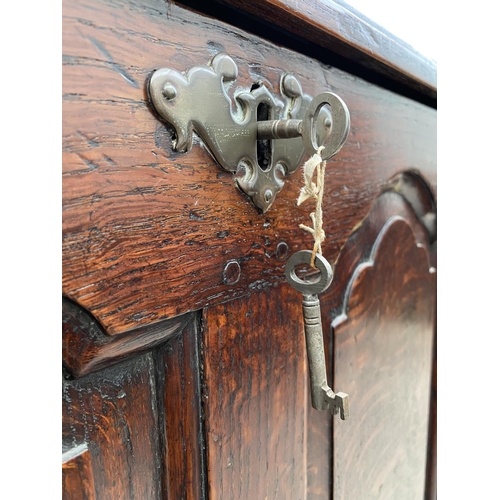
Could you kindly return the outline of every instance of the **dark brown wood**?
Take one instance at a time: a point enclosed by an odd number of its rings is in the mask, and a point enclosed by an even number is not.
[[[160,425],[165,444],[163,448],[163,471],[162,482],[163,498],[189,500],[205,499],[206,483],[205,458],[200,378],[199,325],[199,317],[187,325],[181,335],[176,336],[155,352],[155,360],[157,368],[159,405],[162,409]]]
[[[305,445],[307,432],[306,407],[309,403],[306,388],[306,368],[300,294],[287,285],[275,288],[265,288],[260,293],[209,308],[204,313],[205,400],[204,405],[206,422],[209,499],[305,499],[307,478]]]
[[[390,499],[395,498],[422,499],[424,495],[428,434],[428,424],[432,360],[433,320],[435,290],[428,244],[418,244],[410,224],[402,218],[392,218],[387,221],[374,244],[367,262],[357,266],[342,309],[332,323],[334,331],[334,388],[349,393],[351,408],[351,419],[343,422],[334,419],[334,498]]]
[[[333,490],[332,472],[333,442],[332,438],[333,426],[332,415],[328,412],[315,410],[312,406],[309,397],[306,405],[307,417],[307,500],[322,500],[326,498],[331,499]],[[330,373],[331,366],[330,357],[328,355],[327,362],[328,373]],[[324,336],[326,343],[331,337],[327,331]],[[325,345],[325,353],[330,352],[327,348],[331,345]],[[323,325],[324,331],[329,326],[328,323]],[[309,384],[308,378],[306,383]]]
[[[398,174],[389,181],[385,189],[399,194],[403,196],[413,210],[419,221],[427,230],[429,243],[433,246],[437,237],[437,222],[436,201],[434,195],[422,177],[416,171],[406,171]],[[431,257],[434,267],[436,267],[436,253],[431,246]]]
[[[333,353],[333,336],[330,326],[333,319],[341,314],[350,282],[358,267],[364,265],[368,262],[375,243],[388,220],[395,218],[403,218],[417,235],[419,244],[425,245],[429,243],[430,234],[422,222],[427,221],[431,230],[435,229],[435,207],[433,196],[419,177],[409,172],[397,176],[388,183],[388,190],[378,198],[362,223],[356,227],[349,237],[336,263],[333,283],[328,291],[321,295],[322,313],[327,369],[329,376],[329,383],[333,383],[332,361]],[[331,469],[321,464],[332,463],[332,419],[324,412],[318,412],[310,407],[308,411],[308,463],[309,467],[308,484],[308,498],[313,499],[331,498],[333,494]],[[339,387],[334,388],[338,390],[344,390]]]
[[[310,396],[308,393],[306,412],[307,410],[307,463],[308,467],[307,500],[320,500],[333,498],[332,458],[333,454],[333,422],[332,415],[326,411],[318,411],[312,407]],[[321,308],[325,359],[328,381],[331,387],[332,375],[333,338],[330,326],[332,317],[327,314],[329,303],[326,294],[320,294],[320,300]],[[309,377],[307,372],[307,387],[309,393]]]
[[[169,130],[157,120],[146,103],[145,81],[154,69],[166,66],[182,71],[196,64],[205,64],[216,52],[225,51],[238,61],[240,76],[236,85],[248,87],[259,79],[277,93],[280,76],[287,71],[296,74],[310,95],[331,89],[343,97],[351,113],[351,133],[342,151],[327,167],[325,195],[325,228],[328,238],[326,257],[334,261],[350,232],[368,210],[387,180],[403,170],[416,167],[435,190],[435,110],[371,85],[357,78],[223,24],[159,0],[112,2],[108,0],[83,0],[63,4],[63,293],[89,311],[112,336],[189,311],[247,295],[284,282],[284,262],[278,258],[280,243],[287,243],[290,254],[303,247],[307,240],[297,226],[307,220],[311,207],[295,205],[302,181],[300,171],[293,174],[270,211],[262,216],[234,186],[232,174],[221,171],[203,148],[196,144],[188,154],[173,153]],[[224,284],[224,269],[229,261],[236,260],[242,271],[237,285]]]
[[[63,380],[63,490],[65,499],[88,498],[79,494],[90,495],[94,487],[94,472],[96,498],[145,499],[157,498],[195,500],[205,498],[205,485],[204,440],[201,403],[199,338],[199,314],[183,318],[183,330],[152,351],[127,361],[120,358],[121,363],[76,380]],[[76,320],[84,318],[78,324],[84,338],[92,338],[83,328],[97,329],[78,308],[79,313],[72,317],[74,326]],[[92,449],[92,458],[83,452],[88,448]]]
[[[105,334],[94,318],[86,311],[66,298],[62,300],[62,351],[63,365],[73,377],[79,377],[113,364],[121,360],[126,356],[151,349],[182,330],[187,323],[192,320],[193,315],[189,314],[136,329],[119,336],[110,336]]]
[[[274,44],[247,23],[248,32],[179,5],[161,0],[65,0],[63,7],[63,419],[63,498],[200,500],[267,499],[405,499],[435,493],[435,396],[431,389],[433,314],[435,308],[436,172],[436,110],[421,104],[435,100],[435,66],[339,1],[221,0],[202,4],[229,7],[249,20],[258,18],[275,33]],[[155,69],[169,67],[181,71],[206,63],[219,52],[226,52],[238,63],[239,75],[233,89],[261,82],[277,95],[280,78],[286,71],[296,75],[310,96],[329,89],[343,97],[351,113],[351,131],[343,150],[328,164],[324,202],[325,256],[336,265],[333,285],[321,297],[327,370],[332,388],[350,393],[352,418],[345,422],[311,408],[300,295],[284,281],[286,258],[313,243],[297,226],[308,221],[312,205],[295,206],[302,181],[300,170],[291,176],[269,212],[261,215],[234,186],[233,174],[221,170],[197,138],[190,153],[172,151],[172,129],[158,120],[148,103],[146,81]],[[307,46],[322,51],[317,60],[296,48]],[[282,46],[295,36],[294,52]],[[372,84],[383,79],[385,88]]]
[[[89,450],[85,444],[81,444],[63,452],[62,463],[62,498],[76,500],[94,500],[96,497],[91,463]]]
[[[84,442],[89,448],[92,473],[86,476],[93,476],[96,496],[99,500],[134,499],[161,499],[161,460],[154,366],[151,354],[145,354],[134,359],[77,380],[63,380],[63,447],[67,449],[75,447]],[[75,487],[68,491],[65,500],[81,499],[81,492],[73,481]]]
[[[268,31],[278,26],[287,33],[327,50],[331,59],[333,54],[337,54],[391,80],[413,89],[435,100],[437,96],[437,66],[435,62],[426,58],[409,45],[366,17],[344,1],[324,0],[320,2],[316,0],[257,0],[249,3],[244,0],[214,0],[223,7],[234,7],[235,12],[242,12],[253,15],[257,22],[263,20],[269,22]],[[200,0],[182,0],[182,2],[208,13],[213,13],[215,9],[210,7]],[[234,12],[232,16],[237,27],[241,22]],[[261,36],[267,36],[261,31]]]
[[[435,296],[434,317],[434,341],[433,352],[432,377],[429,422],[429,434],[427,458],[426,483],[426,500],[437,500],[437,296]],[[433,266],[437,267],[437,242],[431,246],[431,259]],[[437,271],[434,275],[434,286],[437,287]]]
[[[432,372],[431,396],[430,403],[429,426],[429,435],[427,455],[426,482],[426,500],[437,500],[437,360],[436,343],[434,345]],[[436,342],[436,338],[433,341]]]

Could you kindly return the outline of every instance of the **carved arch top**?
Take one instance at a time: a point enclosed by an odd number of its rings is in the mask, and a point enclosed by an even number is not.
[[[414,208],[417,198],[412,203],[400,192],[388,190],[377,199],[368,215],[350,235],[337,260],[332,288],[322,299],[332,330],[332,351],[333,384],[349,394],[352,418],[340,424],[334,420],[334,498],[361,498],[369,500],[379,498],[382,490],[384,498],[418,499],[424,496],[427,449],[435,301],[435,255],[430,240],[430,232]]]

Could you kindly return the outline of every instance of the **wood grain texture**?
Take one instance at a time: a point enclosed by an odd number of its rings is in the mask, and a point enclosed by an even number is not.
[[[96,497],[100,500],[132,499],[157,500],[161,499],[161,462],[154,366],[151,354],[145,354],[129,361],[76,380],[63,380],[63,445],[66,449],[75,447],[83,442],[87,444],[90,454]],[[80,490],[72,490],[64,500],[81,498]]]
[[[328,379],[330,384],[334,385],[332,368],[334,351],[332,330],[330,326],[333,318],[343,315],[351,280],[357,269],[361,266],[367,265],[378,237],[388,221],[394,218],[403,218],[417,237],[418,245],[428,245],[432,234],[435,239],[435,202],[431,193],[426,187],[422,179],[408,171],[390,180],[388,189],[377,198],[370,211],[361,223],[354,228],[341,251],[334,270],[334,277],[331,287],[320,297],[322,309],[322,319]],[[332,475],[331,469],[321,464],[332,463],[333,458],[332,443],[332,419],[325,413],[309,408],[308,423],[308,500],[331,498],[333,494]],[[337,390],[344,390],[339,387],[333,387]],[[429,229],[424,223],[428,223]]]
[[[332,465],[333,453],[333,441],[332,437],[333,427],[332,415],[326,411],[319,411],[313,408],[309,398],[306,405],[307,418],[307,500],[315,500],[332,499],[333,489]],[[330,336],[328,325],[323,323],[325,346],[325,351],[327,367],[327,374],[331,373],[331,352]],[[330,382],[332,377],[328,377]]]
[[[194,317],[191,313],[148,326],[142,327],[118,336],[110,336],[105,334],[100,326],[93,317],[80,307],[67,299],[62,300],[62,353],[63,365],[73,377],[79,377],[111,365],[121,360],[125,357],[153,348],[181,331],[184,326]]]
[[[307,428],[305,407],[309,404],[306,387],[306,364],[300,296],[287,285],[274,289],[264,289],[258,294],[209,308],[204,312],[205,405],[209,494],[210,500],[247,499],[276,499],[291,498],[297,500],[306,499],[306,450],[305,443]]]
[[[63,9],[63,294],[87,309],[112,336],[189,311],[248,295],[284,283],[284,262],[276,258],[279,243],[287,243],[290,254],[302,247],[307,240],[297,226],[308,221],[310,206],[295,207],[302,180],[299,172],[293,174],[269,212],[262,216],[234,186],[232,174],[220,170],[203,147],[197,144],[186,155],[172,152],[170,130],[158,121],[146,103],[145,81],[155,68],[169,67],[182,71],[196,64],[206,64],[211,56],[224,50],[238,62],[240,75],[236,86],[248,86],[260,80],[277,93],[280,76],[287,71],[295,74],[311,96],[328,89],[338,93],[350,107],[352,128],[345,147],[327,167],[325,197],[326,258],[334,262],[351,229],[368,210],[387,180],[401,171],[416,167],[435,190],[435,111],[332,68],[172,4],[157,0],[115,2],[111,0],[81,0],[77,2],[64,1]],[[238,261],[242,276],[236,285],[224,285],[223,270],[230,260]]]
[[[410,225],[401,217],[388,220],[377,238],[368,261],[357,267],[350,284],[343,311],[333,320],[334,338],[334,388],[349,393],[352,417],[346,422],[334,421],[334,498],[339,500],[356,499],[420,499],[424,498],[432,357],[434,298],[435,294],[428,245],[418,245]]]
[[[333,417],[328,411],[319,411],[314,409],[309,395],[307,401],[306,409],[307,415],[307,500],[320,500],[333,498],[333,477],[332,473],[333,447]],[[332,387],[333,343],[333,338],[330,326],[331,317],[326,314],[329,303],[327,299],[329,294],[324,293],[319,296],[320,300],[322,320],[325,360],[328,384]],[[307,387],[309,393],[309,373],[307,373]]]
[[[409,44],[398,38],[359,12],[346,2],[327,0],[255,0],[251,2],[243,0],[214,0],[225,7],[235,7],[234,22],[238,25],[237,12],[248,13],[269,22],[271,30],[273,25],[278,26],[284,30],[326,49],[333,54],[338,54],[369,69],[401,83],[435,99],[437,95],[437,65],[413,49]],[[206,12],[207,8],[201,0],[186,0],[182,2]]]
[[[63,500],[67,499],[76,500],[96,500],[93,474],[89,450],[86,444],[83,443],[75,447],[67,450],[63,452],[62,461],[62,496]]]
[[[429,435],[427,455],[426,486],[426,500],[437,500],[437,296],[435,296],[434,315],[434,330],[432,372],[431,397],[430,400],[429,426]],[[437,242],[431,248],[431,261],[433,266],[437,267]],[[435,281],[434,286],[437,287],[437,271],[433,276]]]
[[[102,365],[85,364],[84,369],[101,370],[74,380],[63,380],[63,489],[65,499],[94,498],[91,494],[95,487],[96,498],[193,500],[205,498],[204,442],[200,388],[199,315],[190,315],[182,320],[182,330],[174,336],[163,337],[163,345],[152,349],[157,342],[147,345],[152,351],[129,360],[113,357],[112,362],[122,361],[111,368],[102,369]],[[66,313],[72,312],[71,325],[77,324],[85,340],[93,337],[83,328],[97,329],[95,322],[89,322],[79,307],[76,311],[67,307]],[[88,447],[93,453],[79,457]],[[115,342],[120,340],[121,336],[108,338]]]
[[[203,419],[200,378],[199,319],[198,314],[195,320],[190,322],[181,334],[170,340],[155,352],[154,356],[157,369],[159,406],[164,410],[160,414],[160,427],[163,437],[163,478],[162,482],[163,498],[170,500],[197,500],[206,498],[205,439],[203,432]]]
[[[429,425],[429,434],[427,454],[426,483],[426,500],[437,500],[437,358],[436,343],[434,344],[433,354],[432,375],[431,395],[430,402]],[[436,331],[435,333],[434,343],[436,341]]]
[[[385,190],[400,194],[411,207],[418,220],[425,228],[428,234],[428,242],[431,246],[431,258],[433,266],[436,267],[437,260],[436,257],[435,244],[437,237],[437,208],[435,196],[423,178],[414,171],[405,171],[394,176],[386,185]]]

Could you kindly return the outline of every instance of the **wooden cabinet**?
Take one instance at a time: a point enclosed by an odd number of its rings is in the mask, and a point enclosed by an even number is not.
[[[435,497],[435,386],[431,385],[434,362],[436,263],[436,136],[435,68],[381,30],[337,3],[291,5],[294,2],[221,2],[205,6],[190,2],[80,0],[63,4],[63,498],[112,499],[418,499]],[[329,89],[342,97],[351,112],[351,130],[343,149],[327,164],[324,208],[324,255],[336,267],[332,285],[320,298],[329,384],[351,396],[351,418],[345,421],[311,408],[300,294],[285,281],[285,262],[296,250],[312,248],[312,240],[297,226],[308,222],[311,205],[295,205],[303,181],[300,171],[291,174],[269,210],[262,215],[235,186],[233,173],[221,170],[199,138],[187,153],[175,151],[173,129],[157,117],[146,93],[152,71],[165,66],[180,71],[208,62],[216,53],[230,54],[239,68],[234,88],[264,85],[278,95],[281,75],[293,73],[310,96]],[[371,27],[377,45],[370,48],[361,32]]]

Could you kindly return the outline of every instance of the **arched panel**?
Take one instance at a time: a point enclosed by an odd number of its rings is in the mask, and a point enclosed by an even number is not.
[[[435,302],[435,232],[436,210],[433,194],[424,179],[415,172],[402,172],[390,180],[365,217],[352,231],[335,262],[334,279],[329,290],[320,296],[329,382],[334,390],[348,393],[355,412],[349,421],[333,420],[329,414],[308,408],[308,486],[310,499],[330,497],[336,492],[335,498],[371,498],[358,490],[360,479],[358,468],[374,467],[370,461],[345,464],[353,443],[346,441],[354,431],[350,428],[358,418],[364,419],[365,407],[360,406],[358,392],[350,386],[356,382],[364,393],[363,376],[369,381],[380,376],[379,371],[385,372],[374,346],[361,343],[358,327],[366,328],[365,337],[382,327],[376,322],[386,322],[402,332],[406,331],[404,315],[416,308],[412,313],[421,323],[426,344],[432,338],[434,325],[429,329]],[[358,348],[366,350],[365,356],[370,362],[362,370],[350,372],[348,378],[344,373],[353,361]],[[423,418],[419,443],[419,461],[428,448],[425,438],[429,418],[426,413]],[[430,378],[431,348],[424,357],[425,363],[413,374]],[[419,397],[425,406],[429,408],[429,383]],[[352,487],[342,482],[348,474],[356,486],[348,496],[342,497]],[[360,430],[365,433],[361,438],[365,444],[370,440],[371,430],[366,430],[363,423]],[[430,458],[429,486],[434,483],[434,475]],[[392,339],[386,349],[390,361],[392,345]],[[332,469],[323,467],[324,463],[334,464],[332,485]],[[405,402],[398,405],[398,411],[405,412]],[[416,480],[421,488],[423,471]],[[383,486],[379,498],[393,498],[388,494],[382,494]],[[391,393],[392,385],[388,382],[387,395]],[[382,419],[380,425],[385,426],[390,420]],[[335,324],[335,337],[332,330],[331,324]],[[386,459],[380,456],[378,461],[382,462]],[[335,424],[335,440],[332,432]],[[435,397],[431,402],[435,407]]]
[[[334,498],[339,500],[360,499],[420,499],[424,498],[432,360],[434,293],[434,279],[427,244],[418,242],[409,221],[402,217],[390,217],[378,234],[371,251],[370,258],[356,266],[345,294],[343,307],[333,319],[334,387],[350,394],[351,418],[345,422],[334,420],[333,460],[334,464]]]

